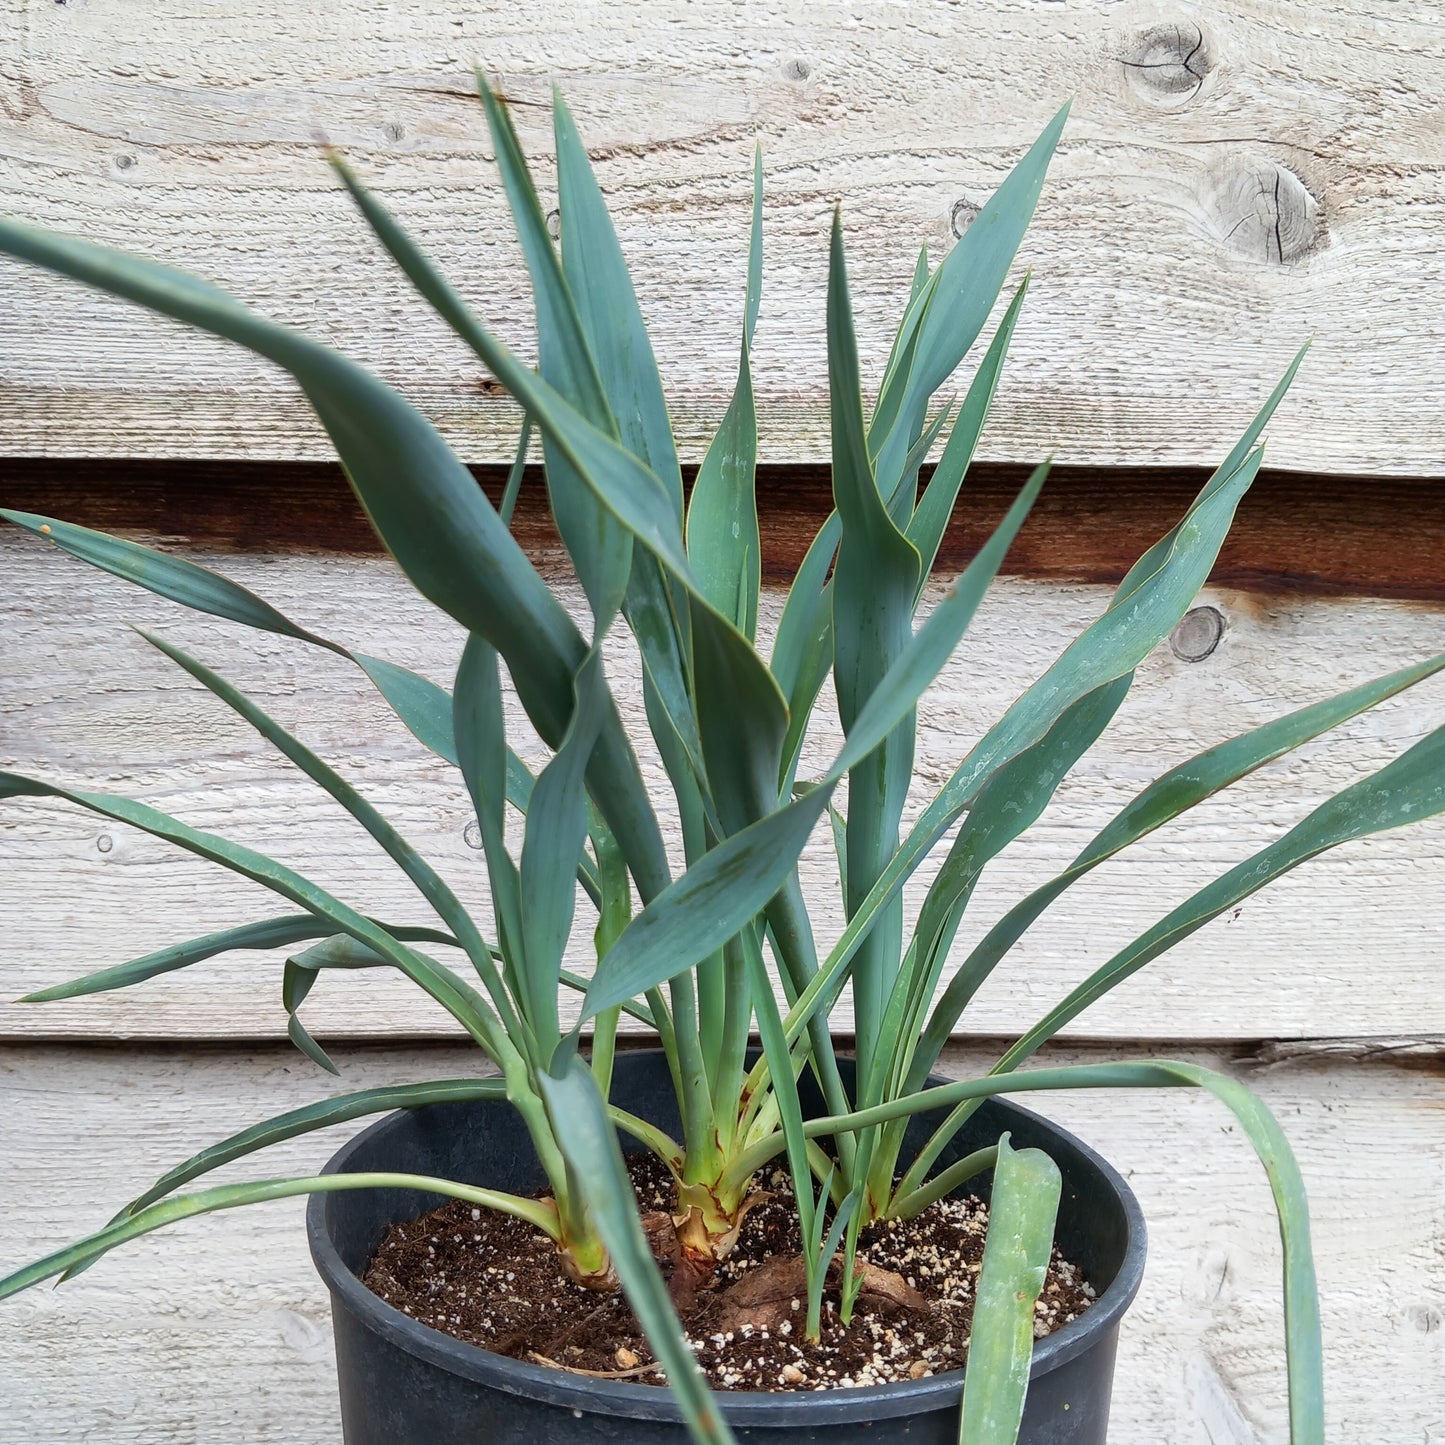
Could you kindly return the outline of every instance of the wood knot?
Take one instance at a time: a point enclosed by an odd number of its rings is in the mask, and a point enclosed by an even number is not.
[[[789,81],[802,82],[807,80],[811,74],[811,67],[808,62],[800,58],[793,58],[784,67],[784,75]]]
[[[1206,605],[1190,609],[1173,630],[1169,638],[1169,645],[1175,656],[1186,662],[1201,662],[1216,650],[1226,631],[1226,620],[1223,613],[1213,606]]]
[[[1137,94],[1152,105],[1174,107],[1188,103],[1199,95],[1215,65],[1210,47],[1202,28],[1192,23],[1150,25],[1132,38],[1121,62],[1128,80]]]
[[[965,197],[954,203],[950,215],[950,228],[954,238],[962,238],[965,232],[980,212],[981,207]]]
[[[1221,240],[1230,251],[1247,258],[1280,264],[1295,264],[1327,243],[1319,199],[1293,169],[1276,161],[1263,159],[1241,163],[1227,159],[1213,186],[1213,209]]]

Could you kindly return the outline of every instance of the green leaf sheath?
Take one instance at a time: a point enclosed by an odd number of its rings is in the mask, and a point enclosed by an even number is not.
[[[639,1209],[604,1102],[587,1067],[574,1053],[559,1073],[542,1078],[541,1085],[564,1150],[583,1189],[597,1227],[653,1353],[666,1372],[669,1385],[685,1417],[694,1441],[702,1445],[724,1445],[733,1438],[697,1366],[639,1222]]]
[[[834,211],[827,308],[834,503],[842,528],[832,588],[835,687],[845,736],[910,640],[920,564],[919,554],[896,527],[875,484],[865,436],[856,347],[839,215]],[[910,711],[879,748],[860,760],[850,772],[846,832],[847,847],[846,906],[852,916],[897,848],[899,823],[912,774],[914,722]],[[901,899],[892,902],[855,955],[852,977],[860,1081],[870,1078],[887,993],[896,969],[902,925]]]
[[[1015,1445],[1023,1413],[1033,1355],[1035,1304],[1041,1293],[1051,1253],[1061,1187],[1060,1171],[1048,1155],[1037,1149],[1014,1150],[1006,1133],[999,1142],[989,1209],[989,1221],[977,1289],[967,1358],[959,1439],[960,1445]]]

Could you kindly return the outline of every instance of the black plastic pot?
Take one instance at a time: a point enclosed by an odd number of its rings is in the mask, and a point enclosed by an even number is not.
[[[331,1291],[345,1443],[349,1445],[576,1445],[619,1440],[633,1445],[679,1445],[688,1438],[670,1394],[661,1387],[580,1377],[493,1354],[425,1327],[374,1296],[358,1279],[391,1223],[415,1218],[436,1205],[436,1197],[415,1192],[368,1190],[313,1196],[307,1215],[313,1259]],[[1026,1445],[1105,1445],[1119,1321],[1137,1292],[1145,1259],[1145,1228],[1137,1201],[1117,1172],[1079,1141],[1040,1117],[1003,1101],[989,1101],[954,1140],[944,1164],[1011,1130],[1016,1147],[1041,1146],[1056,1160],[1064,1177],[1058,1243],[1100,1292],[1095,1306],[1036,1346],[1021,1441]],[[957,1441],[961,1372],[906,1383],[814,1393],[731,1392],[720,1396],[723,1412],[739,1438],[785,1445],[906,1440],[922,1445]],[[484,1102],[433,1106],[389,1116],[351,1140],[328,1164],[327,1171],[412,1171],[525,1194],[543,1183],[529,1140],[516,1115],[506,1103]],[[669,1077],[660,1051],[619,1054],[612,1095],[618,1105],[675,1132],[679,1127]],[[921,1143],[941,1115],[925,1115],[915,1122],[909,1140]]]

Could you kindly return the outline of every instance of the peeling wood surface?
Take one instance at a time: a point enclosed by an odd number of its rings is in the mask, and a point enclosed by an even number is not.
[[[126,1247],[59,1291],[42,1287],[6,1303],[0,1339],[0,1396],[6,1438],[43,1443],[92,1438],[110,1445],[187,1445],[199,1439],[244,1440],[250,1445],[334,1445],[339,1442],[326,1294],[305,1253],[300,1202],[289,1202],[189,1222]],[[1142,1293],[1123,1325],[1110,1440],[1118,1445],[1286,1445],[1278,1234],[1263,1173],[1229,1117],[1210,1098],[1181,1091],[1116,1093],[1049,1096],[1043,1110],[1102,1150],[1127,1176],[1149,1218],[1150,1256]],[[1428,1072],[1309,1056],[1264,1069],[1197,1046],[1186,1057],[1240,1074],[1278,1111],[1309,1184],[1324,1323],[1329,1439],[1339,1445],[1425,1445],[1445,1439],[1445,1134],[1441,1108],[1441,1052]],[[117,1049],[11,1044],[0,1050],[0,1156],[6,1160],[6,1209],[0,1213],[0,1268],[60,1245],[100,1223],[120,1202],[191,1151],[257,1118],[325,1096],[328,1082],[296,1054],[276,1049]],[[346,1087],[466,1072],[476,1055],[458,1047],[340,1049]],[[315,1168],[347,1133],[341,1131],[287,1144],[229,1177],[260,1177]],[[955,1048],[946,1071],[959,1077],[987,1066],[992,1054]],[[1107,1058],[1109,1051],[1074,1048],[1058,1052],[1059,1063]]]
[[[507,339],[526,351],[525,283],[507,228],[468,68],[480,61],[501,80],[530,151],[546,158],[548,84],[560,80],[593,153],[654,334],[686,452],[694,459],[723,412],[737,349],[752,148],[762,142],[768,183],[766,279],[755,357],[766,458],[816,461],[826,450],[823,299],[827,222],[842,201],[869,385],[876,383],[918,245],[944,253],[1063,99],[1076,99],[1024,256],[1035,278],[986,448],[989,457],[1114,464],[1209,463],[1221,456],[1300,342],[1313,335],[1316,349],[1270,437],[1273,462],[1295,469],[1436,476],[1445,450],[1436,365],[1445,333],[1445,260],[1437,243],[1445,210],[1445,22],[1427,8],[1338,0],[1311,7],[1308,25],[1274,0],[1157,4],[856,6],[788,0],[742,11],[725,0],[645,0],[622,9],[582,0],[520,10],[411,0],[384,10],[198,0],[163,8],[148,0],[101,6],[17,0],[0,17],[0,204],[7,213],[190,266],[262,308],[345,348],[410,390],[470,461],[500,460],[511,448],[512,410],[371,247],[317,153],[318,135],[337,143]],[[252,359],[51,278],[5,266],[0,454],[287,458],[328,455],[322,434],[288,383]]]
[[[124,625],[154,625],[218,669],[345,772],[441,869],[464,899],[485,905],[470,813],[452,771],[416,746],[348,665],[317,650],[186,613],[5,528],[0,558],[9,603],[0,637],[0,766],[130,795],[279,857],[366,910],[395,921],[425,921],[424,911],[391,865],[337,807]],[[1445,821],[1354,843],[1305,867],[1198,933],[1078,1019],[1076,1036],[1276,1039],[1445,1032],[1445,1002],[1436,981],[1445,958]],[[1039,824],[985,874],[954,959],[1009,903],[1065,865],[1129,797],[1166,767],[1242,729],[1442,649],[1442,619],[1435,607],[1370,599],[1303,599],[1215,588],[1200,599],[1204,621],[1225,631],[1209,655],[1191,663],[1166,644],[1145,663],[1128,704]],[[975,1001],[966,1031],[1013,1033],[1197,887],[1273,839],[1317,803],[1441,722],[1445,684],[1438,678],[1245,782],[1090,877],[1040,923]],[[17,799],[0,814],[0,916],[5,917],[5,990],[8,998],[212,929],[290,910],[256,888],[158,842],[63,805]],[[1106,588],[1008,577],[996,586],[967,642],[923,704],[919,788],[936,789],[977,736],[1106,603]],[[461,642],[378,555],[216,554],[192,549],[308,627],[448,682]],[[283,1029],[277,958],[239,954],[127,992],[61,1004],[0,1006],[0,1033],[32,1037],[276,1037]],[[366,1037],[447,1033],[451,1022],[405,982],[369,973],[316,989],[305,1010],[315,1032]],[[821,834],[805,859],[805,880],[825,942],[842,927],[831,848]],[[609,671],[635,737],[643,737],[636,658],[614,648]],[[809,746],[804,771],[825,767],[832,747],[826,723]],[[572,964],[589,966],[582,926]],[[539,561],[562,586],[554,554]],[[641,748],[654,787],[663,777]]]

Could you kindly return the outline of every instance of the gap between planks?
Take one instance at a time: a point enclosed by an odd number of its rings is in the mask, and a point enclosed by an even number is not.
[[[383,549],[336,463],[293,463],[0,458],[0,505],[163,542],[182,540],[221,550],[366,555]],[[1420,602],[1445,602],[1445,478],[1388,479],[1264,470],[1245,498],[1210,580],[1214,585],[1273,595],[1368,596]],[[1199,467],[1056,467],[1008,557],[1009,575],[1099,584],[1113,583],[1178,519],[1210,474]],[[763,466],[757,483],[765,586],[785,586],[832,503],[827,470],[813,466]],[[935,563],[935,572],[957,572],[987,538],[1028,473],[1028,466],[987,463],[972,467]],[[557,550],[539,468],[530,468],[515,522],[520,541],[533,554]],[[478,467],[472,471],[494,502],[501,496],[504,469]]]

